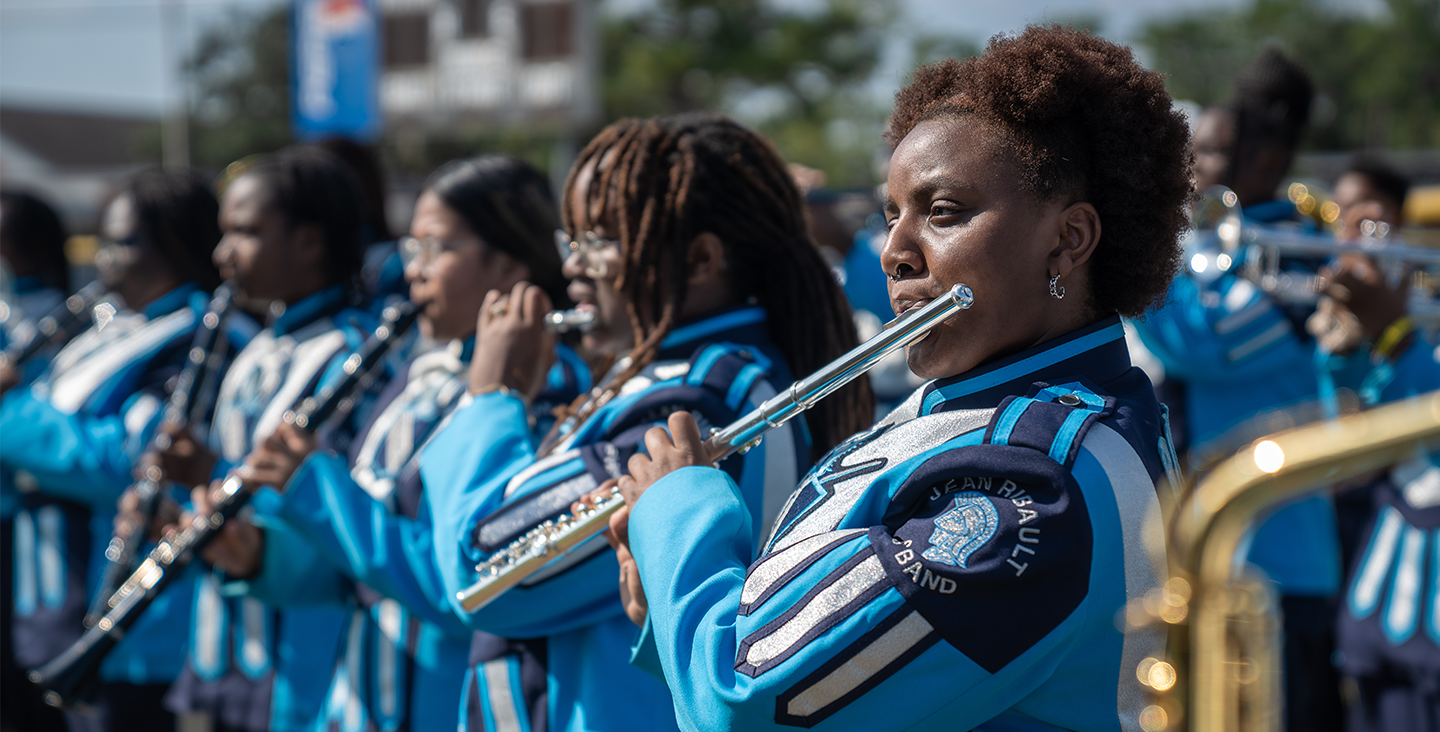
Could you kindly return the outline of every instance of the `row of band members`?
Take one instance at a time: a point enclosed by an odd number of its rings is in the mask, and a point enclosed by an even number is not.
[[[13,669],[41,665],[75,640],[113,524],[134,519],[123,493],[139,470],[159,466],[188,512],[209,510],[204,486],[236,470],[261,489],[242,520],[229,522],[182,585],[170,587],[103,663],[99,718],[70,716],[69,724],[159,730],[173,712],[202,714],[219,730],[759,729],[768,727],[1089,730],[1133,727],[1148,699],[1134,668],[1165,650],[1161,631],[1116,624],[1117,612],[1163,583],[1158,492],[1171,491],[1180,466],[1150,380],[1131,363],[1120,318],[1163,307],[1229,310],[1150,315],[1155,331],[1178,322],[1192,345],[1246,337],[1250,317],[1231,277],[1218,298],[1186,295],[1189,278],[1174,278],[1191,183],[1189,131],[1157,76],[1140,68],[1127,49],[1076,31],[1036,28],[993,42],[981,58],[922,68],[896,98],[881,264],[896,312],[970,285],[977,302],[907,351],[908,368],[928,381],[877,424],[862,380],[713,469],[697,456],[700,435],[735,418],[857,343],[845,298],[808,236],[802,198],[771,144],[733,121],[710,114],[617,122],[584,148],[557,202],[541,174],[515,160],[490,156],[446,165],[425,182],[402,253],[422,344],[347,417],[313,436],[280,420],[296,399],[331,383],[374,324],[374,307],[359,299],[361,195],[351,173],[330,154],[298,147],[255,160],[227,182],[219,203],[193,175],[141,174],[105,213],[101,277],[127,308],[66,346],[41,374],[12,374],[0,411],[12,600]],[[598,541],[474,614],[454,600],[489,554],[614,478],[630,504],[612,523],[611,551]],[[214,286],[224,278],[258,320],[227,319],[230,361],[207,417],[161,428],[159,410]],[[1375,402],[1436,379],[1433,357],[1412,331],[1378,351],[1388,323],[1349,359],[1390,369]],[[12,676],[3,707],[19,729],[61,725]],[[558,342],[541,327],[546,311],[572,305],[594,312],[598,325],[575,340]],[[1390,291],[1356,285],[1338,309],[1366,320]],[[170,435],[166,450],[146,450],[158,428]]]

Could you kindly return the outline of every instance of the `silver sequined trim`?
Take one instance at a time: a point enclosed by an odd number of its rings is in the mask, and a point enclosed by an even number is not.
[[[821,711],[862,685],[928,636],[934,629],[919,613],[913,612],[842,665],[790,700],[787,705],[787,712],[794,717],[807,717]]]
[[[867,533],[863,528],[844,531],[830,532],[810,537],[782,551],[768,555],[753,567],[742,591],[741,605],[749,605],[762,595],[777,581],[784,575],[826,545],[840,537],[851,538]]]
[[[779,656],[796,644],[818,625],[883,580],[885,576],[879,558],[873,555],[858,564],[832,584],[813,597],[803,609],[773,632],[753,643],[748,650],[744,661],[751,666],[758,667]]]

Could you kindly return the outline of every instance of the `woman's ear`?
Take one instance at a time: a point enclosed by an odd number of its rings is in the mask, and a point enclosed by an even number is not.
[[[1058,220],[1058,243],[1050,254],[1048,264],[1050,273],[1059,274],[1062,279],[1068,276],[1072,271],[1086,263],[1095,250],[1101,235],[1101,224],[1098,212],[1093,205],[1087,202],[1079,202],[1069,206],[1060,213]]]
[[[689,279],[688,283],[690,290],[709,283],[726,284],[727,265],[723,243],[718,236],[710,232],[703,232],[694,238],[690,244],[687,256],[688,274]]]

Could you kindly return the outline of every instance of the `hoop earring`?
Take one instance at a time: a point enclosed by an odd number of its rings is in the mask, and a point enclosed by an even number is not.
[[[1049,281],[1049,291],[1051,296],[1058,300],[1064,298],[1066,290],[1063,286],[1056,287],[1061,276],[1058,273],[1053,275]]]

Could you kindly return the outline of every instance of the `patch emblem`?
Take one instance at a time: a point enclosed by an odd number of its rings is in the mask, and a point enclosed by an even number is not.
[[[928,542],[932,545],[921,554],[924,559],[965,569],[969,557],[994,537],[998,528],[998,514],[992,502],[982,493],[975,491],[967,491],[955,495],[955,506],[934,520],[934,530]]]

